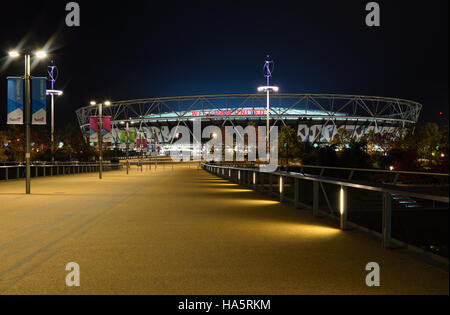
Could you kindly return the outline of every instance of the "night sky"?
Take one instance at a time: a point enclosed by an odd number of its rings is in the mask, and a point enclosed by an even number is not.
[[[378,1],[381,7],[381,28],[368,28],[365,23],[367,1],[328,1],[308,0],[263,2],[237,1],[78,1],[81,7],[81,27],[71,29],[65,25],[65,6],[68,1],[3,1],[0,5],[2,18],[0,22],[0,78],[2,82],[0,92],[0,126],[4,127],[6,120],[6,77],[23,74],[23,59],[8,64],[7,51],[22,42],[23,48],[34,49],[49,44],[53,59],[60,69],[61,74],[56,87],[64,90],[65,96],[57,100],[56,124],[59,129],[69,123],[76,123],[75,109],[88,105],[90,100],[120,100],[166,96],[233,93],[255,93],[258,86],[264,83],[262,66],[266,55],[270,54],[276,62],[273,82],[281,87],[281,92],[355,94],[405,98],[424,104],[421,120],[448,123],[449,47],[449,0],[414,1],[410,0]],[[33,68],[32,75],[45,77],[50,58]]]

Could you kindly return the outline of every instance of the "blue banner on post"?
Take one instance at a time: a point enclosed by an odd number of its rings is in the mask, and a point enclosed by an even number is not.
[[[47,115],[46,100],[47,82],[47,78],[37,77],[32,78],[32,125],[46,125]]]
[[[7,125],[22,125],[24,120],[23,101],[24,101],[23,92],[23,79],[20,77],[7,77],[7,94],[8,92],[7,101]]]

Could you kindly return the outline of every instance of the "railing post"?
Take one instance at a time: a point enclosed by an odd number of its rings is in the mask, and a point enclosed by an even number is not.
[[[15,175],[17,175],[16,179],[20,179],[20,168],[18,165],[16,169],[17,170],[17,174]]]
[[[39,169],[36,165],[35,168],[35,175],[37,178],[39,174],[38,173]]]
[[[43,169],[43,177],[46,177],[46,167],[44,164]]]
[[[397,185],[399,177],[400,174],[398,173],[396,173],[393,181],[393,185]]]
[[[261,192],[264,192],[265,189],[264,188],[265,183],[264,179],[265,177],[265,173],[259,173],[260,183],[261,186],[260,189]]]
[[[348,205],[347,198],[347,187],[345,187],[341,186],[340,191],[340,199],[339,197],[340,203],[340,226],[341,230],[346,230],[347,228],[347,222],[348,214],[347,203]]]
[[[273,176],[271,173],[269,176],[269,192],[270,194],[273,193]]]
[[[245,181],[246,187],[250,188],[252,186],[251,182],[250,177],[251,172],[249,171],[245,171]]]
[[[299,208],[300,194],[299,190],[300,188],[300,182],[299,178],[294,178],[294,198],[295,207],[298,208]]]
[[[7,167],[5,167],[5,180],[8,181],[8,172],[9,168]]]
[[[313,216],[318,217],[319,215],[319,182],[317,181],[313,181]]]
[[[253,189],[256,190],[256,172],[253,172]]]
[[[391,237],[392,215],[392,198],[391,194],[387,193],[383,193],[383,224],[382,228],[383,238],[383,246],[386,250],[387,249],[391,248]]]

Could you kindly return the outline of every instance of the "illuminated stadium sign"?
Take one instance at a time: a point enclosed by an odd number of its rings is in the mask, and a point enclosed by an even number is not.
[[[233,111],[229,110],[217,110],[211,111],[213,110],[201,111],[193,111],[192,113],[192,117],[209,117],[214,116],[218,117],[233,116],[265,116],[265,110],[264,110],[242,109],[244,110],[237,110]]]

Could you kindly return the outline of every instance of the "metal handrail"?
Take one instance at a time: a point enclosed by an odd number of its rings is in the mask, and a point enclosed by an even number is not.
[[[390,185],[369,183],[368,182],[339,179],[309,174],[304,174],[278,171],[269,173],[267,172],[262,172],[257,169],[221,166],[202,163],[202,166],[221,169],[227,169],[241,171],[250,171],[259,173],[276,175],[307,180],[342,186],[350,188],[354,188],[392,194],[400,194],[404,196],[421,199],[436,201],[445,203],[449,203],[449,196],[425,194],[412,191],[407,188]]]
[[[357,172],[365,172],[380,173],[391,174],[396,175],[394,174],[407,175],[415,175],[432,176],[449,177],[450,175],[449,173],[434,173],[430,172],[412,171],[403,171],[375,169],[352,168],[338,167],[327,166],[307,165],[295,165],[292,167],[307,168],[321,169],[330,170],[352,171]]]
[[[98,163],[74,163],[70,164],[35,164],[30,166],[35,172],[35,177],[41,177],[54,176],[75,174],[86,173],[90,173],[94,172],[99,168],[100,164]],[[3,175],[0,181],[19,180],[17,179],[25,178],[20,174],[26,167],[26,165],[16,165],[14,166],[0,166],[1,175]],[[104,167],[109,170],[120,169],[123,165],[120,163],[105,163]],[[11,170],[14,174],[10,174]],[[11,179],[10,175],[13,175]]]
[[[74,164],[31,164],[32,167],[52,167],[71,166],[97,166],[100,164],[98,163],[78,163]],[[0,168],[15,168],[20,167],[18,168],[26,167],[26,165],[15,165],[11,166],[0,166]],[[122,164],[120,163],[103,163],[103,165],[110,166],[119,166]]]
[[[397,171],[374,169],[370,169],[350,168],[321,166],[301,165],[298,167],[309,168],[323,169],[336,170],[343,170],[350,171],[365,172],[382,173],[395,174],[414,175],[435,176],[443,176],[447,177],[450,175],[447,173],[433,173],[429,172],[409,171]]]

